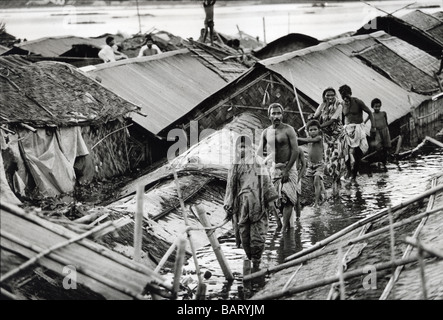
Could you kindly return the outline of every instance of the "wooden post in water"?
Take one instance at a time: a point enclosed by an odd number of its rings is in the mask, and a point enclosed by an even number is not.
[[[137,202],[136,207],[136,211],[134,221],[134,252],[133,257],[134,261],[139,262],[141,261],[142,241],[142,233],[143,211],[144,189],[144,185],[139,185],[137,189],[136,200]]]
[[[189,229],[189,224],[186,210],[183,198],[181,192],[178,176],[174,167],[173,169],[172,167],[174,179],[176,185],[178,197],[179,199],[185,225],[187,226],[187,236],[191,250],[196,270],[196,272],[199,282],[196,296],[196,300],[203,300],[205,295],[206,290],[206,286],[203,282],[202,276],[200,270],[193,241],[192,240],[191,233]]]
[[[389,215],[388,213],[390,232],[390,241],[391,257],[391,261],[395,261],[395,237],[393,223],[393,218],[392,214],[391,207],[389,207]],[[393,267],[391,269],[391,274],[392,283],[393,285],[396,280],[395,269],[397,268]]]
[[[342,247],[339,247],[338,250],[338,274],[340,286],[340,300],[345,300],[345,286],[343,274],[343,258]]]
[[[396,148],[395,155],[398,155],[401,147],[403,138],[402,137],[401,135],[398,136],[399,138],[397,142]]]
[[[264,41],[265,45],[267,44],[266,39],[266,28],[265,21],[265,17],[263,17],[263,27],[264,37]]]
[[[174,268],[174,273],[173,286],[172,291],[173,299],[176,299],[178,293],[180,289],[180,282],[185,255],[186,251],[186,239],[182,236],[180,236],[179,240],[178,238],[177,251],[176,258]]]
[[[417,236],[418,252],[418,260],[420,268],[420,275],[422,286],[423,299],[426,300],[427,300],[427,292],[425,274],[425,263],[423,257],[423,250],[420,244],[419,236],[418,238]]]
[[[234,280],[234,277],[227,262],[220,245],[215,235],[213,230],[206,230],[206,233],[218,261],[225,277],[228,280]],[[206,215],[206,212],[197,206],[195,206],[196,211],[199,217],[201,224],[206,228],[210,228],[211,225]]]
[[[251,289],[251,281],[249,280],[245,280],[245,276],[247,276],[251,274],[251,261],[247,258],[245,258],[243,262],[243,284],[244,292],[246,296],[245,298],[249,298],[249,296]]]

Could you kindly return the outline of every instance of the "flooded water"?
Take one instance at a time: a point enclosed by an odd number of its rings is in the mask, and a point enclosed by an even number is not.
[[[275,222],[271,220],[266,242],[266,247],[262,259],[261,267],[274,266],[282,263],[286,257],[311,246],[315,243],[335,233],[358,220],[376,213],[390,205],[394,206],[427,190],[431,178],[443,172],[443,149],[439,148],[414,158],[393,163],[387,164],[387,170],[372,167],[372,177],[364,174],[357,177],[357,185],[342,187],[340,199],[327,201],[318,208],[304,207],[300,218],[296,223],[295,228],[285,232],[277,230]],[[209,271],[211,275],[205,282],[207,289],[207,300],[235,300],[248,298],[242,285],[244,250],[236,248],[234,237],[220,238],[221,247],[236,280],[227,283],[210,245],[200,249],[197,253],[201,273]],[[184,269],[187,274],[183,279],[190,292],[197,287],[197,278],[194,273],[194,261],[190,259]],[[261,287],[262,283],[252,288],[252,293]],[[181,295],[180,299],[187,298]]]
[[[61,7],[29,7],[22,9],[0,9],[0,21],[6,24],[7,32],[21,39],[33,40],[44,37],[74,35],[72,36],[91,37],[98,36],[108,33],[119,33],[130,36],[140,31],[147,32],[153,28],[166,31],[186,39],[190,37],[197,39],[203,26],[204,12],[199,1],[189,4],[162,4],[140,5],[138,19],[136,6],[123,5],[119,6],[77,6],[69,5]],[[326,7],[313,7],[310,3],[294,4],[262,4],[258,1],[217,2],[214,17],[216,31],[229,35],[238,34],[238,29],[250,35],[270,42],[289,33],[301,33],[320,39],[334,36],[359,29],[374,17],[398,10],[414,1],[397,0],[395,1],[371,1],[371,6],[358,1],[342,3],[338,2],[328,3]],[[409,7],[396,12],[395,16],[400,16],[418,8],[429,13],[441,10],[442,0],[422,0]]]

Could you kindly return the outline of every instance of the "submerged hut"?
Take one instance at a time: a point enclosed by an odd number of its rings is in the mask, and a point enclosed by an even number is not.
[[[402,135],[405,145],[415,145],[425,134],[435,136],[439,129],[439,120],[441,116],[441,98],[433,100],[431,95],[439,89],[437,81],[433,80],[431,74],[438,66],[438,60],[426,53],[397,38],[390,36],[383,32],[373,34],[336,39],[303,49],[258,62],[244,74],[204,100],[198,106],[163,130],[166,131],[192,120],[198,120],[199,131],[212,127],[212,118],[227,121],[237,114],[245,110],[254,110],[266,116],[267,106],[273,102],[280,102],[286,109],[286,122],[294,126],[302,135],[304,123],[309,115],[313,113],[322,101],[321,94],[325,88],[332,86],[337,89],[345,83],[351,86],[354,96],[359,97],[369,106],[372,99],[378,97],[383,103],[384,109],[387,113],[392,137]],[[401,71],[406,65],[407,73]],[[409,77],[412,72],[416,77]]]
[[[1,111],[0,118],[4,167],[9,184],[14,192],[21,197],[38,198],[51,197],[72,191],[77,183],[87,184],[94,178],[98,180],[114,177],[128,172],[136,163],[133,159],[138,159],[141,150],[132,142],[126,128],[130,123],[130,113],[137,111],[137,107],[113,93],[72,66],[64,63],[52,62],[41,62],[32,64],[17,56],[0,57],[2,94],[0,98]]]
[[[124,60],[106,64],[97,65],[83,69],[92,77],[99,80],[106,87],[141,108],[141,114],[134,114],[133,119],[135,125],[129,130],[140,137],[139,141],[144,144],[146,165],[166,158],[167,150],[173,142],[168,142],[169,130],[164,130],[172,123],[194,108],[204,99],[221,88],[244,72],[247,68],[239,62],[221,59],[227,54],[213,48],[214,52],[208,52],[203,49],[194,49],[183,49],[152,56]],[[175,136],[171,136],[174,142]]]
[[[134,213],[137,206],[137,197],[135,193],[141,186],[144,190],[143,199],[144,206],[143,211],[146,229],[143,240],[143,251],[154,261],[160,261],[168,249],[185,230],[189,226],[193,228],[192,232],[195,248],[200,248],[208,243],[207,237],[201,226],[199,219],[192,207],[197,206],[206,213],[210,222],[214,226],[220,225],[225,217],[223,203],[228,169],[233,161],[235,141],[240,134],[249,134],[257,143],[262,129],[268,125],[268,120],[256,114],[246,112],[240,115],[220,129],[209,134],[193,146],[185,145],[186,150],[180,150],[181,154],[177,156],[173,155],[168,162],[159,168],[133,181],[120,190],[118,200],[111,203],[106,207],[119,216]],[[126,247],[132,236],[132,230],[122,228],[120,234],[112,240]],[[230,223],[215,230],[214,234],[219,237],[231,229]],[[177,182],[180,187],[183,199],[178,198]],[[182,212],[180,201],[182,199],[187,212]],[[185,223],[184,214],[188,215],[188,224]],[[177,175],[177,180],[174,179],[174,170]],[[187,252],[191,252],[188,244]]]

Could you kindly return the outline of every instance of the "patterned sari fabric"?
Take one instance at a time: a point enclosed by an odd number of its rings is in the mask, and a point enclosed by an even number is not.
[[[325,174],[326,174],[332,177],[333,181],[339,181],[345,169],[343,149],[344,138],[343,133],[343,126],[341,121],[342,105],[340,101],[336,100],[333,104],[327,105],[325,102],[320,105],[318,112],[320,113],[318,117],[321,124],[325,123],[332,119],[336,119],[339,121],[335,121],[328,126],[322,128],[325,147]]]

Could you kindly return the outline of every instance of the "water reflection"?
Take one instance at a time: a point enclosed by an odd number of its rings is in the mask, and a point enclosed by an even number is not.
[[[318,208],[308,207],[303,207],[300,219],[296,222],[295,227],[285,232],[279,231],[271,217],[265,251],[262,258],[262,269],[282,263],[286,257],[307,248],[360,219],[374,214],[390,205],[394,206],[410,198],[423,192],[428,188],[431,177],[443,173],[443,149],[438,149],[432,153],[412,160],[400,161],[388,164],[387,171],[376,168],[372,169],[372,178],[365,175],[357,177],[357,183],[342,189],[339,201],[329,200]],[[236,280],[228,286],[215,258],[206,259],[206,263],[210,263],[210,268],[214,270],[211,283],[212,298],[223,299],[242,299],[250,296],[251,292],[258,291],[266,279],[262,278],[253,283],[250,291],[243,287],[242,279],[243,273],[243,250],[235,248],[231,238],[222,243],[222,248],[232,270],[236,271]],[[204,255],[213,255],[212,249],[205,248],[198,251]]]

